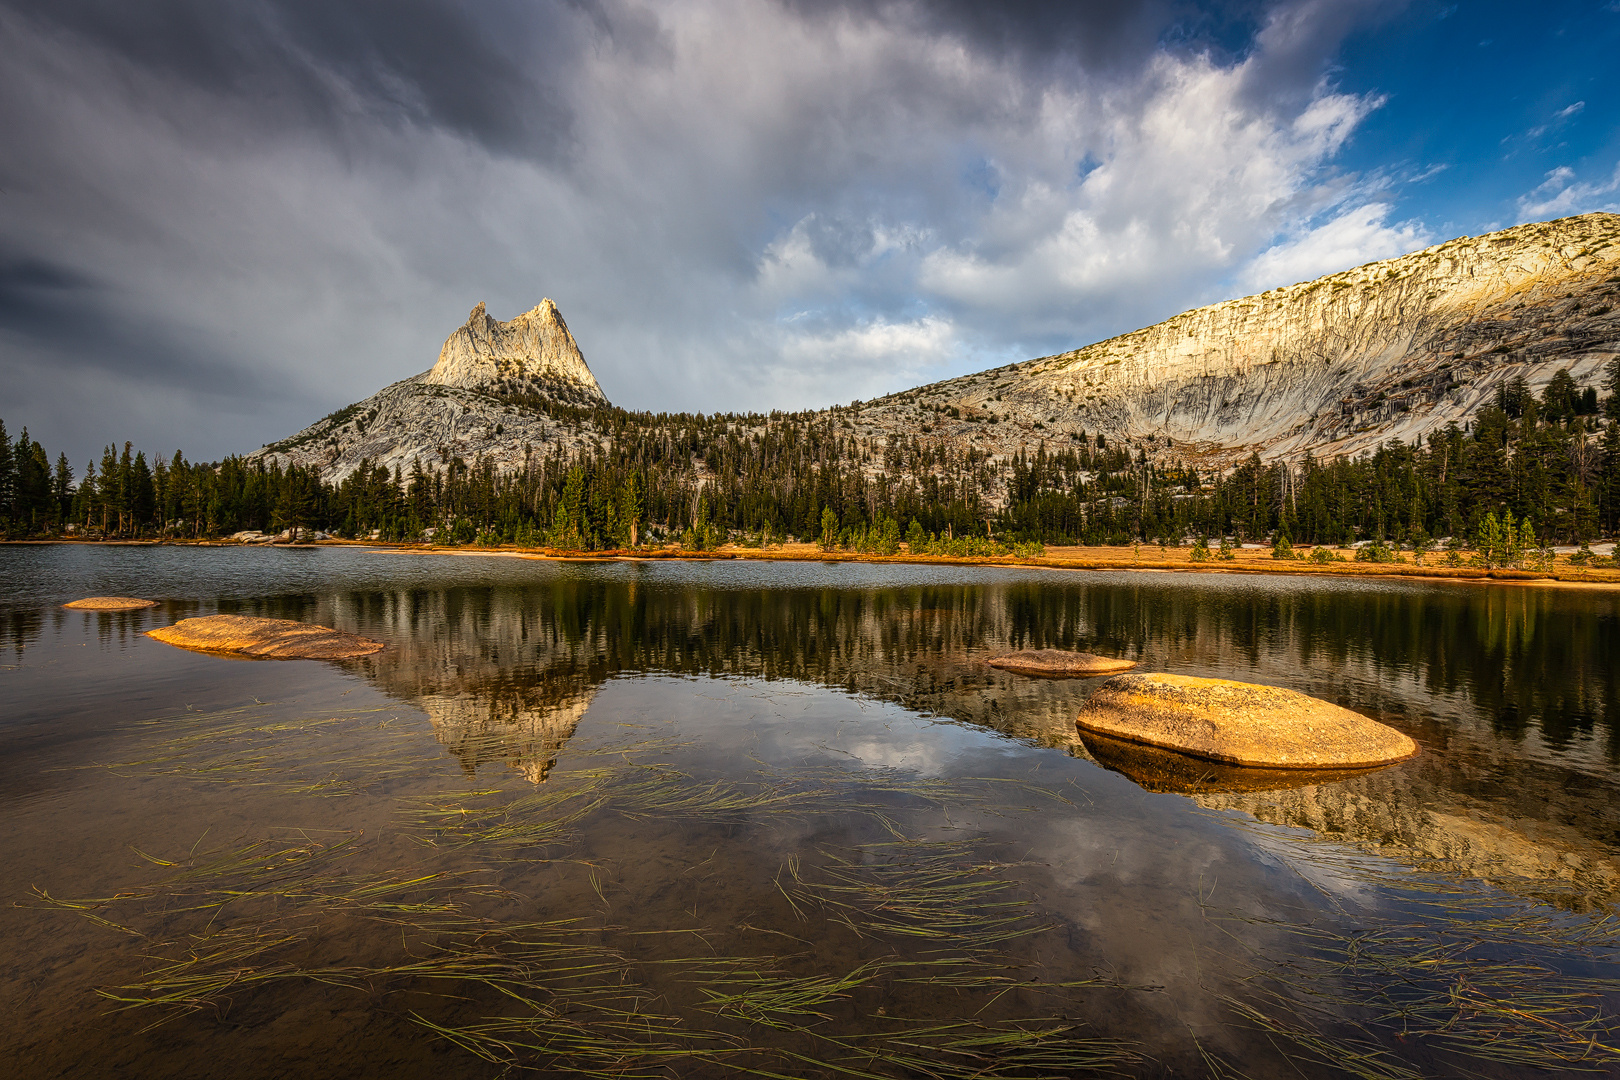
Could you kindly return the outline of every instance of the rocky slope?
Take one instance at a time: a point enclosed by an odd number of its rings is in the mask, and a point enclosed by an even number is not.
[[[935,384],[865,404],[858,427],[866,434],[892,437],[929,429],[938,437],[967,440],[999,454],[1084,431],[1145,448],[1153,457],[1230,460],[1256,450],[1265,458],[1355,454],[1395,437],[1406,441],[1465,418],[1492,399],[1498,384],[1522,374],[1537,391],[1565,366],[1582,386],[1594,383],[1603,364],[1620,351],[1620,215],[1596,213],[1449,241],[1416,253],[1286,287],[1189,311],[1159,324],[1076,350]]]
[[[831,410],[874,444],[918,436],[1000,457],[1088,434],[1146,451],[1151,457],[1220,465],[1257,452],[1265,459],[1358,454],[1393,438],[1408,441],[1469,417],[1492,399],[1500,383],[1522,376],[1538,391],[1564,367],[1583,386],[1597,383],[1603,365],[1620,351],[1620,215],[1596,213],[1450,241],[1406,256],[1182,313],[1159,324],[1086,347]],[[480,305],[445,343],[432,370],[393,385],[252,456],[320,467],[326,480],[340,480],[363,460],[408,470],[414,460],[431,469],[486,454],[501,469],[519,468],[528,455],[579,451],[604,437],[576,407],[608,405],[555,306],[548,300],[508,323],[495,322]]]
[[[580,424],[551,418],[557,407],[589,408],[609,405],[554,302],[545,298],[537,307],[504,323],[491,318],[480,301],[464,325],[448,336],[432,369],[391,385],[367,399],[332,414],[295,435],[262,448],[249,457],[320,467],[325,480],[340,481],[364,460],[409,472],[414,460],[433,470],[458,457],[468,462],[487,454],[501,470],[521,467],[526,455],[581,448],[588,437]]]

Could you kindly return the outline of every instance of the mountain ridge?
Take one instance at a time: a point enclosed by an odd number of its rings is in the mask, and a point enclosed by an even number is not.
[[[1225,462],[1257,451],[1265,460],[1361,453],[1395,437],[1407,442],[1467,417],[1493,398],[1497,385],[1521,375],[1538,390],[1565,366],[1577,383],[1588,384],[1620,347],[1620,215],[1600,213],[1513,227],[1480,237],[1461,237],[1412,253],[1292,285],[1189,310],[1170,319],[1084,347],[893,394],[863,405],[862,416],[870,435],[900,433],[949,408],[978,423],[991,416],[1012,431],[980,427],[978,441],[1002,455],[1052,432],[1085,432],[1146,447],[1152,457]],[[929,424],[956,438],[969,431],[954,417]]]
[[[1541,389],[1560,369],[1589,386],[1620,345],[1620,214],[1594,213],[1465,237],[1307,281],[1185,311],[1159,323],[1083,347],[813,413],[852,427],[856,435],[886,446],[922,438],[1004,461],[1046,443],[1101,436],[1158,460],[1222,467],[1254,453],[1267,460],[1358,455],[1395,438],[1409,442],[1468,419],[1512,379]],[[613,436],[591,416],[611,406],[550,299],[505,324],[493,320],[481,302],[445,342],[436,364],[249,456],[320,468],[324,480],[338,481],[365,462],[386,467],[446,468],[455,460],[484,459],[499,471],[518,470],[537,454],[574,455]]]

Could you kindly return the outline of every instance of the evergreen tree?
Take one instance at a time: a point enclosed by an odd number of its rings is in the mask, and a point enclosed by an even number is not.
[[[1602,404],[1605,426],[1601,446],[1601,506],[1604,528],[1611,533],[1620,531],[1620,355],[1608,362],[1604,387],[1607,394]]]
[[[56,521],[65,522],[73,519],[73,483],[74,477],[72,468],[65,453],[59,452],[53,478],[52,495],[56,505]]]
[[[6,534],[8,525],[13,517],[13,504],[15,488],[15,465],[12,448],[4,422],[0,419],[0,537]]]

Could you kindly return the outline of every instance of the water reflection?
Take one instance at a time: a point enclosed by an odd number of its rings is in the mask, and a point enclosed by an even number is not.
[[[425,710],[439,740],[469,773],[496,766],[541,782],[606,680],[645,673],[800,680],[1103,761],[1155,790],[1182,790],[1207,806],[1315,830],[1386,854],[1447,859],[1476,877],[1525,880],[1562,891],[1566,907],[1615,896],[1620,819],[1614,768],[1620,757],[1620,684],[1611,673],[1620,648],[1620,595],[1604,591],[1124,574],[1029,574],[894,567],[575,566],[495,560],[361,558],[358,552],[317,552],[299,563],[310,590],[291,594],[277,588],[287,567],[261,552],[243,552],[240,559],[267,561],[261,578],[240,574],[235,596],[170,601],[152,612],[89,615],[15,602],[0,608],[0,645],[19,661],[43,632],[67,619],[90,619],[104,649],[125,646],[150,624],[214,610],[308,619],[389,641],[388,650],[352,665],[387,694]],[[1072,648],[1136,660],[1142,667],[1284,685],[1366,713],[1416,737],[1426,750],[1418,759],[1376,774],[1256,792],[1199,766],[1179,780],[1082,744],[1072,718],[1094,683],[1032,679],[989,668],[986,656],[1015,648]],[[152,550],[140,557],[175,561],[143,589],[134,578],[85,577],[76,594],[109,589],[163,596],[196,553]]]
[[[421,695],[415,702],[426,712],[439,742],[459,761],[468,775],[476,775],[480,766],[495,761],[519,771],[534,784],[543,783],[595,695],[596,687],[570,688],[565,685],[520,686],[510,683],[458,694],[436,693]]]
[[[475,1061],[425,1051],[405,1011],[462,1036],[503,1038],[513,996],[479,982],[493,961],[534,1002],[583,955],[610,961],[605,987],[659,1004],[685,1032],[821,1055],[830,1035],[858,1048],[836,1075],[950,1071],[874,1065],[869,1048],[914,1024],[987,1024],[999,1049],[1037,1017],[1085,1018],[1079,1031],[1151,1051],[1143,1075],[1294,1075],[1371,1053],[1416,1075],[1491,1075],[1504,1044],[1536,1061],[1580,1061],[1615,1036],[1608,1019],[1587,1028],[1589,987],[1615,984],[1610,920],[1569,916],[1620,900],[1612,696],[1602,663],[1615,644],[1615,600],[1606,594],[882,567],[586,566],[304,551],[294,560],[256,551],[224,554],[201,585],[180,587],[203,555],[154,552],[152,580],[72,580],[73,595],[127,591],[164,598],[157,612],[105,618],[4,601],[24,588],[0,579],[0,611],[21,664],[5,673],[0,778],[12,824],[1,852],[14,880],[92,902],[97,923],[31,906],[0,906],[0,933],[23,961],[0,995],[19,1023],[0,1051],[31,1075],[76,1075],[115,1059],[144,1075],[189,1068],[199,1046],[243,1076],[300,1072],[479,1075]],[[1373,774],[1258,777],[1080,738],[1072,717],[1095,682],[1030,679],[988,667],[988,656],[1013,647],[1080,648],[1137,660],[1146,668],[1278,683],[1357,708],[1419,737],[1423,755]],[[388,641],[385,652],[344,664],[228,662],[141,639],[148,625],[217,610],[308,619]],[[162,996],[178,985],[211,1008],[150,1031],[141,1016],[83,1007],[96,985]],[[419,978],[449,914],[495,945],[431,987]],[[588,1034],[620,1029],[618,997],[596,1012],[573,989],[536,1012],[534,1034],[559,1016]],[[778,1002],[788,982],[811,989],[858,974],[783,1028],[784,1010],[716,1015],[713,1000]],[[661,1043],[634,1060],[695,1075],[735,1075],[741,1059],[672,1066]],[[1005,903],[1028,913],[1029,933],[1004,937]],[[1431,1036],[1478,1049],[1458,1069]],[[1481,880],[1567,909],[1521,904]],[[936,968],[942,941],[962,970]],[[777,1075],[812,1073],[764,1056]],[[1397,862],[1469,875],[1409,873]]]
[[[347,594],[303,604],[300,615],[387,639],[392,647],[360,664],[376,686],[427,711],[440,740],[470,771],[496,761],[540,782],[604,680],[645,673],[790,679],[816,683],[1099,760],[1153,790],[1183,792],[1210,809],[1239,810],[1265,821],[1303,827],[1393,857],[1440,860],[1469,875],[1554,897],[1563,906],[1580,908],[1620,897],[1620,803],[1608,771],[1614,756],[1615,687],[1599,656],[1620,646],[1610,598],[1546,591],[1354,589],[1323,594],[1276,588],[1232,592],[1067,580],[986,585],[921,585],[880,589],[714,589],[577,575],[541,586]],[[1083,743],[1072,718],[1095,682],[1033,679],[989,668],[984,659],[1006,648],[1083,648],[1140,661],[1147,667],[1288,685],[1366,712],[1417,737],[1429,751],[1413,762],[1374,773],[1283,775],[1147,759],[1141,750]]]

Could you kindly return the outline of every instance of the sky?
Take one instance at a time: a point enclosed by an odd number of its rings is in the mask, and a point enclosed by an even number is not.
[[[111,442],[204,460],[250,451],[427,367],[478,301],[503,320],[553,298],[610,400],[629,409],[713,411],[818,408],[1077,347],[1210,303],[1510,225],[1620,205],[1620,0],[1448,3],[1431,0],[1121,0],[1115,3],[925,2],[918,0],[392,0],[370,4],[328,0],[0,0],[0,419],[82,465]]]

